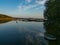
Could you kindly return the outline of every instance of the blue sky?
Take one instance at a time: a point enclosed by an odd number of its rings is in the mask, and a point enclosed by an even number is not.
[[[41,18],[43,17],[43,13],[45,12],[43,12],[45,8],[44,5],[46,1],[47,0],[0,0],[0,13],[4,14],[8,14],[9,16],[18,17],[28,17]]]

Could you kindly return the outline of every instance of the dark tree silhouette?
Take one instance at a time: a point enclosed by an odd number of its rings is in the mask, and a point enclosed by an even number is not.
[[[46,10],[44,12],[44,18],[48,20],[44,22],[45,29],[48,31],[46,32],[52,34],[57,37],[57,43],[55,40],[53,44],[53,42],[49,45],[60,45],[60,0],[50,0],[46,2],[45,7],[46,5]]]

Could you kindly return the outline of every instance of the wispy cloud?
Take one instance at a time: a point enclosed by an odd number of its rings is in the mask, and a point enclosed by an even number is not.
[[[47,0],[38,0],[40,1],[36,0],[36,3],[42,5],[44,5]]]
[[[24,0],[29,3],[33,0]]]
[[[19,6],[18,4],[18,9],[21,10],[25,11],[26,10],[30,10],[28,9],[34,8],[35,10],[35,7],[40,8],[42,4],[43,6],[47,0],[34,0],[34,2],[31,0],[25,0],[25,2],[22,2]],[[25,3],[25,4],[24,5],[24,3]],[[33,4],[32,5],[32,3],[33,3]],[[37,7],[38,6],[40,7]]]

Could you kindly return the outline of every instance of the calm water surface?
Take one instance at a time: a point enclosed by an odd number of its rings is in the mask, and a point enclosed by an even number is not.
[[[16,24],[16,21],[13,21],[9,22],[0,24],[0,45],[48,45],[48,41],[44,39],[44,34],[46,31],[44,29],[43,22],[24,22],[18,21]]]

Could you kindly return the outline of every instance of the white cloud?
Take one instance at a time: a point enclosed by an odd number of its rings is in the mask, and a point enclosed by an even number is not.
[[[27,3],[31,3],[32,0],[25,0],[25,4],[26,3],[29,5],[24,4],[24,6],[22,2],[19,6],[18,4],[18,9],[24,11],[35,7],[39,6],[42,7],[39,5],[44,5],[47,0],[35,0],[35,2],[32,2],[35,4],[29,4]]]
[[[43,0],[41,1],[41,0],[35,0],[34,2],[32,2],[32,0],[30,0],[28,1],[26,0],[20,3],[20,4],[18,5],[18,9],[17,9],[18,11],[16,11],[17,13],[16,15],[18,14],[20,14],[20,17],[43,17],[43,12],[42,11],[43,10],[43,6],[46,0]],[[42,9],[42,10],[39,11],[39,9]],[[28,12],[27,10],[29,10]],[[34,3],[32,4],[32,3]],[[31,3],[32,2],[32,3]],[[42,5],[42,6],[41,5]],[[31,9],[32,8],[32,9]],[[24,15],[24,16],[23,16]]]
[[[44,5],[47,0],[41,0],[43,1],[38,0],[40,1],[36,0],[36,3],[42,5]]]
[[[32,5],[24,6],[18,6],[19,10],[24,11],[25,11],[38,6],[38,4],[34,4],[36,5]]]
[[[30,3],[32,0],[26,0],[26,2]]]

